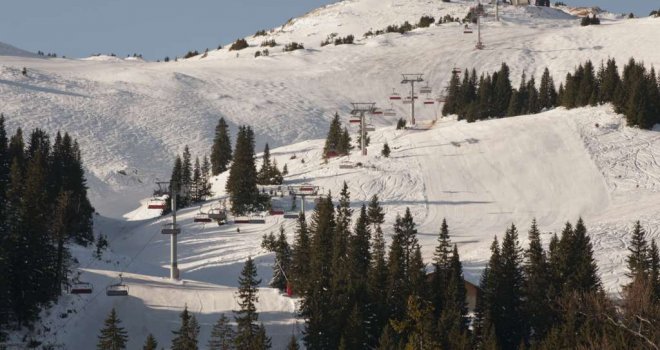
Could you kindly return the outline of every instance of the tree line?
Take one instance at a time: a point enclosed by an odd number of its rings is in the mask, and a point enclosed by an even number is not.
[[[93,217],[94,209],[87,197],[87,189],[79,143],[67,133],[57,132],[53,142],[47,132],[41,129],[34,129],[25,140],[22,129],[18,128],[13,136],[9,137],[6,131],[4,116],[0,115],[0,301],[0,341],[2,337],[2,330],[10,326],[19,328],[35,321],[41,308],[56,300],[68,285],[70,258],[67,243],[72,241],[82,245],[87,245],[94,241],[93,230]]]
[[[443,115],[457,114],[460,121],[464,119],[470,122],[486,119],[537,113],[544,110],[560,106],[570,109],[572,108],[612,103],[616,112],[624,115],[628,125],[648,129],[660,121],[660,85],[654,68],[647,69],[643,63],[638,62],[631,58],[620,75],[616,61],[612,59],[603,62],[597,70],[591,60],[579,65],[573,73],[569,73],[557,90],[548,68],[544,70],[538,88],[534,77],[527,78],[525,72],[522,73],[520,85],[517,89],[512,87],[509,67],[503,62],[499,71],[478,75],[475,69],[465,71],[461,80],[459,73],[453,73],[449,83],[446,102],[442,111]]]
[[[309,222],[300,214],[293,243],[288,244],[283,228],[278,235],[265,235],[261,246],[275,253],[274,275],[270,286],[284,290],[290,287],[301,299],[300,315],[305,319],[304,344],[310,349],[474,349],[645,348],[660,341],[660,331],[655,326],[660,320],[660,262],[656,241],[648,242],[639,221],[634,228],[627,261],[631,282],[624,286],[622,303],[608,298],[603,288],[593,256],[593,247],[582,218],[574,225],[567,223],[560,235],[553,234],[547,250],[543,248],[540,232],[534,220],[529,230],[529,246],[525,249],[519,244],[517,227],[513,225],[507,229],[500,242],[496,236],[491,247],[491,257],[482,275],[474,314],[468,313],[462,265],[456,245],[452,244],[446,220],[440,227],[433,260],[429,266],[422,260],[415,222],[409,210],[396,218],[391,244],[387,249],[382,231],[383,211],[375,195],[368,206],[361,205],[353,224],[350,195],[345,184],[335,208],[330,195],[320,200]]]
[[[211,169],[211,164],[208,157],[205,155],[201,163],[199,157],[196,157],[193,165],[192,161],[192,157],[188,146],[186,145],[182,154],[177,156],[174,163],[170,179],[170,193],[175,193],[177,197],[177,206],[181,208],[197,203],[202,202],[212,195],[210,179]],[[168,212],[170,202],[167,201],[168,208],[164,212]]]

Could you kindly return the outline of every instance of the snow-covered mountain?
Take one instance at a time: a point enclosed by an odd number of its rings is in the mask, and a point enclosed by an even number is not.
[[[179,250],[183,281],[175,284],[166,279],[170,241],[158,231],[167,218],[157,219],[144,206],[155,179],[168,177],[173,158],[188,144],[195,155],[209,152],[216,121],[223,116],[234,130],[243,123],[254,127],[259,146],[269,141],[274,159],[289,167],[288,183],[312,182],[336,194],[344,180],[348,181],[355,206],[377,193],[385,206],[388,234],[395,216],[410,206],[417,222],[425,260],[430,261],[441,219],[447,217],[454,240],[458,243],[468,279],[476,282],[487,258],[490,241],[512,223],[518,224],[522,238],[533,217],[544,232],[560,231],[564,222],[583,216],[590,231],[604,283],[610,292],[617,292],[623,278],[628,229],[639,218],[652,237],[660,238],[657,214],[660,167],[655,158],[660,149],[658,132],[628,128],[609,106],[568,111],[560,108],[537,115],[468,124],[440,116],[439,106],[419,107],[418,118],[423,125],[439,119],[429,131],[395,131],[392,125],[398,117],[377,117],[368,156],[351,155],[350,161],[364,163],[363,168],[339,169],[340,158],[323,165],[321,161],[322,138],[335,111],[346,117],[352,101],[372,101],[389,108],[388,94],[395,88],[402,92],[400,73],[422,73],[436,91],[445,86],[454,66],[494,72],[505,61],[511,68],[515,86],[521,73],[538,77],[547,66],[557,82],[587,58],[597,63],[612,56],[622,65],[631,56],[650,65],[660,65],[660,19],[626,19],[606,15],[600,26],[579,27],[579,19],[560,9],[500,6],[500,22],[495,21],[495,7],[488,5],[482,35],[487,49],[475,52],[476,34],[465,34],[458,23],[434,25],[401,35],[395,33],[363,38],[365,32],[408,21],[415,24],[422,15],[464,17],[473,1],[447,3],[431,0],[353,0],[328,5],[258,37],[246,38],[251,47],[242,51],[212,50],[208,54],[166,63],[103,57],[84,59],[47,59],[10,53],[0,56],[0,109],[8,118],[8,125],[68,131],[81,142],[92,199],[100,213],[95,229],[110,236],[112,250],[103,262],[95,261],[86,249],[75,249],[84,278],[97,286],[93,296],[66,296],[45,315],[42,337],[73,349],[93,349],[96,334],[110,308],[115,306],[131,337],[129,348],[137,348],[149,332],[166,345],[178,322],[177,313],[187,304],[200,318],[202,343],[219,314],[236,307],[233,294],[239,270],[246,256],[256,257],[264,287],[270,275],[271,256],[259,248],[261,236],[284,224],[291,238],[293,222],[270,216],[266,225],[248,225],[242,228],[201,226],[191,221],[198,208],[181,211],[183,230]],[[300,334],[295,319],[295,301],[263,287],[259,311],[277,347],[294,331]],[[130,286],[130,298],[108,299],[103,292],[121,270]],[[331,34],[356,36],[356,45],[320,45]],[[278,44],[267,57],[253,57],[262,41],[274,39]],[[282,52],[283,45],[295,41],[304,44],[305,50]],[[377,157],[384,141],[393,149],[390,159]],[[222,176],[214,180],[216,195],[223,196],[224,180]],[[400,117],[408,114],[406,106],[394,105]],[[60,318],[68,309],[76,312]],[[27,77],[20,73],[27,66]]]

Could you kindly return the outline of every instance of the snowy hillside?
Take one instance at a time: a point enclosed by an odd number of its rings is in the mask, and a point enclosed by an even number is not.
[[[93,349],[96,334],[110,308],[115,306],[131,337],[130,349],[137,348],[149,332],[166,345],[178,323],[177,314],[186,304],[200,319],[202,344],[219,314],[236,308],[234,293],[240,268],[248,256],[255,257],[263,280],[259,310],[276,347],[301,329],[296,326],[295,301],[267,288],[273,256],[260,249],[261,236],[284,225],[292,239],[293,221],[267,216],[265,225],[227,226],[202,226],[191,221],[198,208],[183,209],[179,251],[182,282],[168,281],[169,239],[158,232],[167,218],[155,218],[145,205],[156,178],[167,179],[173,159],[187,143],[195,156],[209,153],[216,120],[224,116],[234,132],[239,124],[250,124],[255,130],[259,149],[268,141],[278,165],[288,164],[287,184],[313,183],[337,194],[343,181],[349,182],[354,207],[377,193],[385,206],[387,235],[396,215],[410,207],[417,223],[425,261],[430,260],[442,218],[446,217],[463,259],[467,279],[476,282],[487,258],[491,240],[513,222],[524,236],[533,217],[545,233],[559,231],[565,221],[585,217],[607,291],[616,293],[623,279],[627,234],[634,220],[640,219],[652,237],[660,238],[657,210],[660,188],[660,136],[655,132],[630,128],[607,106],[567,111],[561,108],[536,115],[467,124],[440,116],[439,106],[420,107],[418,118],[424,125],[439,119],[428,131],[398,131],[392,126],[398,117],[377,117],[368,157],[352,155],[350,161],[363,163],[363,168],[339,169],[341,158],[321,163],[322,139],[336,110],[346,122],[351,101],[372,101],[389,108],[388,94],[396,87],[401,92],[400,73],[421,72],[436,91],[445,86],[454,67],[494,71],[505,61],[511,68],[515,86],[523,71],[538,78],[546,65],[558,82],[579,63],[615,57],[621,67],[631,56],[650,65],[660,65],[660,19],[604,19],[601,26],[579,27],[579,19],[558,9],[500,6],[501,22],[497,22],[489,4],[482,34],[487,49],[474,51],[475,35],[465,34],[457,23],[436,25],[406,33],[363,38],[365,32],[408,21],[415,24],[421,15],[464,17],[473,2],[446,3],[427,0],[356,0],[327,5],[262,36],[246,38],[252,47],[238,52],[223,49],[176,62],[160,63],[103,56],[77,60],[37,58],[0,47],[0,108],[11,126],[67,131],[80,141],[92,200],[99,213],[95,230],[110,236],[111,250],[100,263],[85,248],[74,249],[83,279],[96,285],[94,295],[65,297],[45,315],[41,337],[72,349]],[[121,271],[130,288],[129,298],[106,298],[105,287],[114,282]],[[331,34],[356,36],[356,45],[320,46],[320,42]],[[253,58],[262,40],[276,40],[269,57]],[[282,52],[284,43],[303,42],[306,50]],[[215,178],[214,189],[219,199],[224,195],[224,178]],[[385,141],[393,150],[389,159],[377,156]],[[408,116],[404,105],[393,105],[400,116]],[[286,197],[281,206],[291,205]]]

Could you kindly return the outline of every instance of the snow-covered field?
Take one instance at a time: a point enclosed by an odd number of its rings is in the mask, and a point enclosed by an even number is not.
[[[395,216],[410,207],[417,221],[425,260],[430,260],[442,218],[447,218],[454,241],[458,243],[468,279],[476,282],[488,256],[493,235],[501,235],[512,222],[519,226],[522,244],[533,217],[545,233],[560,231],[565,221],[585,217],[605,285],[614,294],[622,283],[629,228],[639,218],[652,237],[660,238],[657,213],[660,185],[659,132],[627,128],[609,106],[568,111],[560,108],[537,115],[468,124],[440,117],[430,130],[394,131],[395,117],[380,117],[372,121],[379,127],[372,135],[368,156],[351,155],[350,161],[364,163],[362,168],[340,169],[341,158],[321,163],[322,139],[335,110],[346,120],[351,101],[372,101],[389,108],[388,94],[400,85],[400,73],[422,72],[436,91],[447,83],[453,66],[493,71],[504,61],[511,67],[514,86],[523,71],[538,78],[545,66],[549,67],[557,83],[580,62],[616,58],[620,66],[631,56],[650,64],[660,64],[660,19],[619,20],[608,15],[601,26],[580,27],[578,19],[556,9],[500,7],[501,23],[490,16],[485,19],[483,37],[487,50],[473,51],[475,35],[464,35],[459,24],[443,24],[401,35],[392,33],[362,40],[362,33],[407,21],[416,22],[423,15],[463,17],[473,2],[446,3],[424,0],[360,0],[341,2],[324,7],[277,29],[265,37],[247,38],[253,47],[236,53],[223,50],[176,62],[160,63],[104,57],[77,60],[37,58],[12,47],[0,46],[0,109],[8,118],[9,125],[68,131],[81,142],[92,200],[98,211],[96,230],[109,236],[112,249],[98,262],[87,249],[73,247],[83,279],[95,283],[94,295],[65,297],[44,315],[41,337],[70,349],[93,349],[103,319],[114,305],[129,332],[131,349],[139,346],[149,332],[166,346],[178,324],[178,314],[186,304],[200,319],[202,345],[219,314],[236,308],[234,293],[242,263],[250,255],[257,260],[263,284],[259,310],[277,349],[293,332],[300,336],[294,301],[266,287],[271,274],[272,256],[260,248],[261,236],[284,225],[292,239],[294,221],[268,216],[265,225],[222,226],[193,224],[198,208],[183,209],[179,216],[184,232],[180,237],[179,254],[182,282],[168,281],[169,239],[158,232],[167,218],[157,218],[145,208],[155,178],[167,179],[173,158],[188,143],[194,155],[208,153],[217,118],[225,117],[233,130],[242,123],[254,126],[259,148],[267,141],[278,164],[288,166],[287,184],[313,183],[337,194],[344,180],[349,183],[354,207],[377,193],[385,206],[388,234]],[[114,282],[121,271],[131,290],[127,298],[106,298],[105,287]],[[356,35],[357,45],[320,47],[320,42],[331,33]],[[268,57],[253,58],[262,40],[274,38],[279,44]],[[420,107],[419,120],[427,125],[439,115],[438,107]],[[291,41],[303,42],[307,50],[281,53],[282,45]],[[223,197],[224,175],[213,182],[217,197]],[[390,159],[378,156],[385,141],[393,149]],[[394,105],[401,116],[407,112],[403,105]],[[291,205],[284,197],[282,207]],[[27,78],[20,73],[27,66]]]

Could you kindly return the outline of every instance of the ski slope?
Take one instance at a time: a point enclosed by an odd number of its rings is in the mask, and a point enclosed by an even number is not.
[[[101,56],[84,59],[39,58],[0,46],[0,111],[6,114],[10,130],[18,126],[68,131],[81,142],[92,200],[98,211],[95,230],[109,236],[111,250],[98,262],[86,248],[72,247],[81,279],[95,284],[94,295],[66,296],[44,313],[43,324],[31,334],[67,349],[94,349],[95,337],[111,307],[115,307],[130,335],[129,349],[138,348],[150,332],[166,347],[178,325],[178,313],[187,305],[201,323],[200,345],[206,343],[211,327],[220,315],[237,308],[235,293],[239,271],[248,255],[256,259],[262,283],[259,310],[276,349],[293,333],[300,337],[301,321],[296,319],[296,302],[267,287],[273,257],[260,248],[261,236],[283,225],[292,241],[294,221],[268,216],[264,225],[217,226],[192,223],[198,208],[183,209],[178,218],[184,229],[179,241],[180,282],[168,281],[169,239],[158,232],[169,217],[158,218],[145,207],[155,179],[167,179],[174,158],[187,143],[194,155],[208,154],[218,117],[225,117],[233,131],[243,123],[254,127],[259,150],[268,141],[277,164],[289,166],[286,184],[312,183],[336,195],[347,180],[355,208],[377,193],[386,211],[386,233],[389,237],[395,217],[410,206],[418,226],[425,261],[430,261],[442,218],[447,218],[454,242],[458,243],[467,279],[477,282],[495,235],[501,236],[511,223],[518,225],[522,245],[532,219],[537,218],[545,242],[567,222],[585,217],[605,287],[611,293],[617,293],[624,278],[628,231],[638,218],[653,238],[660,239],[657,205],[660,186],[659,133],[630,128],[607,106],[567,111],[561,108],[534,115],[468,124],[439,116],[439,106],[418,108],[418,120],[430,130],[394,130],[396,117],[375,117],[368,157],[352,154],[347,160],[364,166],[340,170],[342,159],[320,161],[325,133],[335,110],[346,120],[351,101],[372,101],[387,109],[389,92],[400,87],[400,73],[422,72],[436,92],[448,82],[452,67],[475,68],[481,72],[497,70],[503,61],[511,67],[514,87],[523,71],[538,78],[547,65],[558,83],[577,64],[589,59],[596,63],[613,56],[621,66],[631,56],[650,65],[660,65],[659,20],[649,18],[626,20],[608,14],[600,26],[580,27],[578,18],[558,9],[502,6],[500,23],[490,16],[484,20],[483,34],[486,50],[473,51],[476,36],[463,34],[459,24],[443,24],[406,33],[362,38],[363,32],[417,19],[423,15],[464,17],[473,2],[444,2],[421,0],[355,0],[328,5],[271,31],[266,37],[246,38],[252,46],[237,53],[219,50],[178,62],[160,63]],[[120,271],[131,290],[128,298],[106,298],[105,287],[116,282]],[[330,33],[356,35],[356,45],[319,46]],[[268,57],[253,58],[260,42],[272,38],[279,44]],[[214,179],[215,198],[204,206],[224,197],[224,175]],[[302,42],[307,49],[294,52],[280,52],[283,45],[292,41]],[[385,141],[393,151],[389,159],[378,156]],[[404,105],[393,105],[400,117],[408,115]],[[276,199],[283,208],[290,207],[290,198]]]

